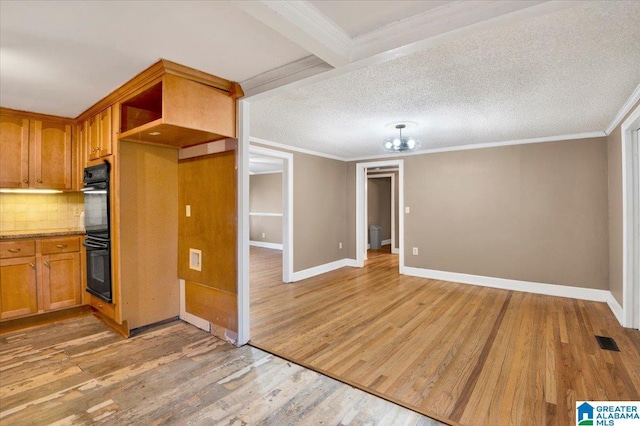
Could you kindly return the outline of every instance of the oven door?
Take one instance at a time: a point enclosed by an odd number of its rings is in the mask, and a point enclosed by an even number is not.
[[[87,292],[92,294],[110,303],[112,302],[111,277],[110,243],[106,241],[99,241],[87,238],[87,240],[83,243],[86,248],[87,260]]]
[[[108,238],[109,236],[109,182],[97,182],[86,184],[82,191],[84,195],[85,216],[85,229],[88,234],[98,234]]]

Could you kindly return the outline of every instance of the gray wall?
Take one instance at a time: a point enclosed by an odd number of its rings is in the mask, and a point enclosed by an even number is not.
[[[622,194],[622,152],[621,125],[620,123],[607,138],[608,182],[608,192],[609,196],[608,200],[609,238],[608,244],[609,252],[609,288],[612,294],[621,306],[623,306],[623,217]],[[640,107],[639,101],[630,111],[621,122],[622,123],[636,108]]]
[[[411,213],[405,216],[405,258],[407,266],[527,281],[604,289],[608,288],[607,160],[606,139],[599,138],[451,152],[405,158],[405,204],[411,207]],[[411,247],[419,247],[420,256],[411,255]]]
[[[279,151],[292,153],[294,158],[293,195],[293,243],[294,263],[293,268],[295,272],[343,259],[347,256],[347,223],[346,190],[347,186],[346,171],[346,162],[280,149]],[[343,248],[339,250],[339,242],[343,242]]]
[[[367,213],[368,225],[376,224],[382,227],[381,240],[391,240],[391,210],[392,206],[391,193],[391,177],[384,178],[368,178]]]
[[[250,213],[282,213],[282,173],[272,173],[270,174],[259,174],[250,176]],[[282,217],[264,216],[250,216],[250,240],[280,244],[282,243]],[[263,232],[266,238],[261,237]]]

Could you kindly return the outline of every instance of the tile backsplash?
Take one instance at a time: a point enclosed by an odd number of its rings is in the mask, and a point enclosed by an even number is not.
[[[0,231],[12,231],[74,229],[83,227],[81,214],[84,209],[83,193],[74,193],[46,194],[0,194]]]

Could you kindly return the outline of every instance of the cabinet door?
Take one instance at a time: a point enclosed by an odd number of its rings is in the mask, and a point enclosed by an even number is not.
[[[88,150],[87,155],[89,160],[95,160],[100,158],[100,138],[101,134],[99,114],[92,117],[88,120],[87,144]]]
[[[65,254],[46,255],[42,257],[43,263],[42,284],[44,311],[49,310],[81,305],[81,288],[80,253],[63,253]]]
[[[26,119],[12,116],[0,115],[0,187],[5,188],[29,188],[29,121]]]
[[[37,301],[35,257],[22,257],[20,258],[4,259],[0,261],[0,318],[3,319],[37,313],[38,310]]]
[[[53,189],[68,190],[72,189],[72,150],[71,125],[60,123],[35,120],[30,121],[30,137],[33,142],[35,157],[32,176],[35,181],[34,187],[40,189]]]
[[[100,150],[99,153],[100,157],[108,156],[112,154],[112,131],[113,123],[112,108],[110,107],[103,111],[99,114],[100,128],[100,139],[99,146]]]

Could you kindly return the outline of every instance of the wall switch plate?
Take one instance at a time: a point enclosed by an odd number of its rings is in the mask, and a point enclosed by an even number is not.
[[[419,253],[418,247],[413,247],[412,252],[413,255],[418,255]]]
[[[410,207],[406,206],[408,207],[405,207],[405,213],[408,214],[410,213]]]
[[[262,237],[263,239],[266,238],[266,234],[264,233],[262,233]]]
[[[343,247],[343,246],[342,242],[339,242],[339,249],[342,249]]]
[[[190,205],[186,205],[186,217],[191,217],[191,209]]]

